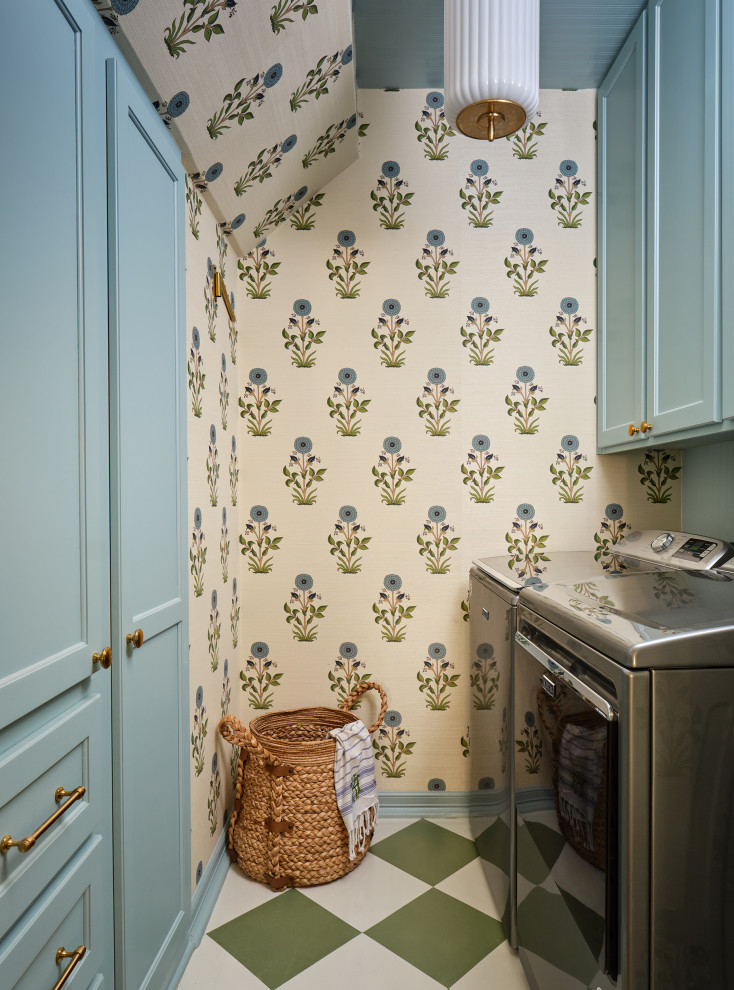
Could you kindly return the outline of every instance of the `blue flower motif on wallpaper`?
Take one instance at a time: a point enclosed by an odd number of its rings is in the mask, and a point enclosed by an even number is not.
[[[313,591],[313,579],[310,574],[303,573],[296,576],[294,584],[294,590],[291,591],[289,600],[284,603],[284,608],[287,623],[291,625],[293,637],[297,642],[311,642],[317,639],[318,620],[324,617],[327,605],[317,605],[316,602],[321,600],[321,595]]]
[[[372,674],[365,672],[365,664],[363,660],[358,660],[358,648],[353,642],[347,641],[341,644],[339,648],[339,654],[335,661],[334,669],[328,673],[331,690],[337,693],[338,704],[342,705],[346,699],[358,686],[371,680]],[[357,709],[361,706],[359,700],[351,710]]]
[[[214,267],[211,258],[207,258],[207,272],[205,281],[204,292],[205,310],[207,321],[208,334],[211,341],[216,343],[216,318],[218,307],[218,303],[214,291]]]
[[[228,568],[230,548],[230,543],[227,525],[227,511],[224,507],[222,510],[222,522],[220,536],[220,558],[222,577],[222,581],[226,584],[228,580]]]
[[[198,240],[200,232],[199,220],[202,210],[203,203],[201,198],[193,181],[188,174],[185,174],[185,199],[186,203],[189,228],[194,238]]]
[[[665,504],[670,502],[673,490],[672,483],[678,481],[682,465],[674,466],[674,463],[677,459],[676,455],[667,450],[653,449],[645,452],[643,462],[637,466],[637,471],[640,476],[640,483],[646,490],[648,503]]]
[[[292,489],[292,501],[298,505],[311,505],[316,502],[318,493],[317,485],[323,481],[326,469],[313,466],[321,463],[321,459],[312,453],[312,442],[310,438],[303,436],[295,439],[293,451],[290,456],[289,463],[282,469],[286,478],[285,485]]]
[[[402,505],[405,501],[405,485],[414,480],[415,469],[403,466],[410,463],[410,459],[402,452],[402,443],[398,437],[386,437],[383,443],[383,449],[378,458],[378,464],[372,467],[372,473],[375,479],[373,483],[379,490],[382,502],[387,505]]]
[[[551,209],[557,212],[557,225],[564,228],[579,228],[582,224],[583,212],[580,207],[588,205],[591,192],[581,192],[580,188],[586,186],[586,182],[577,177],[578,166],[575,161],[568,159],[560,162],[559,171],[552,188],[548,190]]]
[[[333,389],[332,396],[326,398],[330,418],[334,419],[337,433],[342,436],[357,436],[361,431],[361,420],[359,416],[366,413],[371,400],[359,397],[364,395],[364,390],[356,385],[357,377],[356,372],[350,368],[342,368],[338,374],[338,379]]]
[[[360,262],[360,258],[364,257],[364,252],[356,247],[356,235],[350,230],[344,230],[338,232],[336,244],[332,252],[332,257],[326,261],[326,267],[329,273],[329,280],[334,283],[335,292],[338,298],[347,299],[355,299],[360,295],[358,276],[364,276],[371,262]]]
[[[245,213],[240,213],[230,221],[223,221],[218,224],[218,231],[227,237],[242,226],[246,220],[246,216]]]
[[[564,297],[560,303],[559,313],[556,317],[555,325],[548,330],[552,339],[552,346],[558,348],[559,364],[566,366],[579,366],[583,359],[581,344],[589,341],[593,329],[584,327],[588,320],[578,314],[579,303],[574,297]]]
[[[211,505],[215,507],[218,503],[218,482],[220,471],[216,441],[216,428],[213,423],[210,427],[210,433],[207,457],[206,460],[206,473],[209,490],[209,496]]]
[[[272,418],[277,412],[282,400],[272,398],[276,391],[271,387],[267,385],[268,377],[267,372],[260,368],[252,368],[249,374],[244,397],[239,399],[240,415],[245,420],[248,434],[259,437],[269,436],[272,429]]]
[[[252,643],[249,656],[246,661],[246,669],[239,674],[242,682],[242,690],[247,693],[249,707],[258,710],[270,710],[273,706],[274,694],[283,677],[283,673],[273,673],[278,665],[270,656],[270,650],[267,643],[259,641]]]
[[[448,139],[455,136],[455,132],[447,123],[444,110],[444,95],[438,91],[431,91],[426,94],[425,105],[421,112],[419,120],[415,122],[415,129],[417,133],[417,139],[423,148],[424,157],[431,161],[438,161],[447,160],[449,153],[449,144]]]
[[[317,0],[278,0],[271,10],[270,21],[272,32],[276,35],[287,29],[288,24],[293,23],[294,19],[290,14],[299,14],[301,20],[305,21],[309,15],[318,14]]]
[[[506,140],[512,143],[512,156],[521,160],[529,160],[537,157],[538,141],[543,135],[548,122],[536,123],[535,119],[530,121],[519,131],[512,135],[507,135]],[[541,113],[537,112],[534,118],[541,118]]]
[[[311,301],[304,299],[296,299],[293,304],[293,311],[289,319],[289,325],[281,331],[285,342],[284,347],[290,352],[292,365],[301,368],[309,368],[314,366],[316,362],[316,349],[323,341],[325,334],[325,330],[315,330],[321,323],[311,315],[312,311]]]
[[[462,483],[469,487],[471,501],[478,503],[491,503],[494,499],[495,488],[492,482],[499,480],[505,467],[498,465],[493,467],[493,461],[498,461],[498,455],[490,452],[490,438],[484,434],[478,434],[473,437],[471,447],[467,455],[466,464],[461,464]]]
[[[630,523],[623,520],[624,512],[622,506],[617,503],[609,503],[605,509],[605,517],[601,520],[600,529],[594,535],[594,541],[596,545],[594,559],[600,561],[604,570],[614,573],[624,570],[626,566],[613,555],[613,547],[622,540],[631,528]]]
[[[494,709],[500,677],[493,645],[485,642],[477,646],[470,676],[470,684],[472,691],[472,709],[488,711]]]
[[[498,323],[498,317],[489,315],[490,304],[486,297],[478,296],[471,300],[470,309],[464,326],[459,329],[462,340],[462,346],[468,349],[471,364],[478,366],[488,366],[492,364],[494,359],[494,348],[489,345],[499,341],[503,332],[503,328],[496,328],[492,325]]]
[[[340,508],[333,535],[328,535],[328,541],[330,548],[330,554],[335,557],[338,571],[345,574],[355,574],[361,572],[362,558],[359,554],[368,550],[371,537],[364,536],[364,526],[358,522],[358,514],[356,509],[349,505],[345,505]]]
[[[522,366],[517,369],[515,381],[511,387],[511,393],[504,397],[508,416],[514,419],[514,425],[515,432],[525,435],[538,433],[539,423],[539,415],[547,409],[548,397],[538,398],[543,388],[535,382],[535,374],[534,369],[528,366]]]
[[[240,604],[237,589],[237,579],[233,577],[231,606],[230,611],[230,628],[232,639],[232,648],[236,649],[238,642],[240,611]]]
[[[208,729],[208,718],[206,718],[206,709],[204,705],[204,696],[203,687],[199,686],[196,693],[193,717],[193,727],[191,735],[192,759],[194,766],[195,776],[199,776],[204,769],[204,742]]]
[[[323,205],[325,193],[320,192],[304,203],[303,201],[290,213],[290,224],[293,229],[300,230],[310,230],[314,229],[316,220],[315,210]]]
[[[200,509],[196,508],[194,514],[194,526],[192,534],[192,540],[189,555],[194,593],[195,597],[199,597],[203,594],[204,586],[204,576],[203,572],[207,551],[204,532],[201,528],[202,524],[202,514]]]
[[[527,774],[538,774],[540,770],[543,752],[543,742],[538,730],[533,712],[528,711],[525,715],[525,723],[520,732],[520,738],[515,741],[518,754],[525,756],[524,769]]]
[[[175,19],[164,32],[164,41],[170,56],[177,59],[183,54],[203,36],[205,41],[210,42],[212,38],[225,33],[224,28],[219,19],[220,12],[226,11],[230,17],[236,12],[237,0],[186,0],[185,8],[179,19]],[[111,0],[113,6],[123,4],[132,7],[137,5],[138,0]]]
[[[231,503],[233,507],[237,507],[238,482],[239,476],[238,457],[236,447],[236,438],[233,434],[231,438],[231,447],[229,467],[229,479]]]
[[[405,363],[405,352],[404,348],[412,342],[414,331],[408,330],[409,322],[401,313],[401,303],[396,299],[391,298],[385,300],[382,305],[382,311],[378,318],[378,326],[372,329],[371,334],[374,341],[373,347],[380,353],[381,364],[386,367],[402,367]]]
[[[376,188],[369,193],[373,204],[372,208],[378,215],[380,227],[387,230],[396,230],[404,227],[405,219],[405,209],[409,207],[414,194],[403,191],[408,188],[407,182],[400,178],[400,166],[396,161],[388,160],[383,163],[381,173],[378,177]]]
[[[221,635],[221,625],[219,613],[217,605],[217,592],[216,589],[212,592],[208,632],[207,634],[208,646],[211,668],[212,672],[217,671],[219,664],[219,643]]]
[[[326,130],[318,139],[314,145],[304,156],[302,160],[302,168],[307,169],[320,159],[324,159],[336,152],[336,145],[342,143],[350,130],[354,129],[363,117],[364,113],[354,113],[348,119],[329,125]],[[359,124],[357,131],[359,138],[364,137],[369,124]]]
[[[446,372],[440,368],[431,368],[427,374],[427,381],[420,396],[415,400],[419,410],[419,417],[425,420],[426,433],[431,436],[446,436],[450,434],[450,416],[458,410],[460,399],[450,399],[446,396],[454,394],[454,389],[446,385]]]
[[[281,263],[274,260],[274,252],[265,246],[266,242],[264,238],[245,258],[238,259],[239,278],[245,282],[247,296],[254,299],[264,299],[269,298],[272,286],[271,279],[277,275]]]
[[[462,210],[467,210],[469,225],[475,228],[487,228],[492,226],[493,212],[490,207],[499,203],[503,191],[492,188],[497,185],[497,180],[490,177],[488,162],[483,159],[476,159],[471,163],[468,175],[465,180],[464,187],[459,190],[459,194]]]
[[[223,668],[223,674],[222,691],[220,699],[220,706],[221,718],[229,713],[231,698],[231,682],[229,674],[229,661],[225,658]]]
[[[229,399],[228,380],[226,372],[226,357],[223,353],[221,356],[221,365],[219,389],[220,412],[222,429],[227,431],[228,407]]]
[[[542,574],[545,568],[542,564],[550,559],[547,554],[546,544],[549,534],[539,535],[543,527],[535,518],[535,509],[530,503],[521,503],[516,509],[516,517],[511,526],[511,532],[505,534],[509,555],[508,568],[512,570],[514,566],[517,577],[521,580]]]
[[[203,395],[206,376],[203,369],[203,357],[200,350],[200,335],[197,328],[193,326],[192,335],[192,342],[189,349],[189,356],[187,364],[188,385],[191,397],[193,415],[197,418],[201,418]]]
[[[266,91],[274,86],[282,76],[282,66],[278,62],[264,72],[260,72],[250,79],[243,78],[234,84],[231,91],[223,97],[221,108],[212,115],[207,124],[207,130],[212,140],[216,140],[235,122],[240,126],[247,120],[253,119],[253,111],[263,106],[266,98]]]
[[[313,97],[317,99],[329,93],[329,84],[339,78],[343,68],[351,63],[353,57],[352,46],[348,47],[331,55],[323,55],[313,68],[309,70],[303,83],[290,96],[290,110],[295,113]]]
[[[456,274],[460,261],[447,261],[448,257],[453,256],[453,252],[445,246],[445,233],[438,229],[431,229],[426,236],[426,245],[422,250],[421,256],[415,262],[418,273],[418,278],[424,282],[425,295],[431,298],[446,298],[450,291],[450,281],[449,276]]]
[[[568,434],[561,439],[560,448],[556,456],[556,463],[549,465],[553,484],[558,487],[560,501],[566,503],[580,503],[583,499],[583,486],[579,483],[589,479],[593,466],[583,467],[588,458],[579,451],[579,439],[574,435]]]
[[[445,574],[450,572],[451,566],[451,554],[457,550],[460,537],[453,537],[447,534],[454,533],[454,527],[446,522],[446,511],[444,507],[439,505],[429,507],[422,531],[417,537],[417,542],[419,546],[419,554],[423,557],[427,572],[433,574]]]
[[[250,571],[257,574],[265,574],[272,572],[273,562],[273,554],[279,550],[283,537],[273,536],[277,529],[269,520],[269,514],[267,508],[261,505],[255,505],[250,510],[250,516],[245,527],[245,534],[240,536],[239,541],[242,547],[241,553],[245,556]]]
[[[403,642],[407,632],[405,624],[413,618],[416,606],[404,605],[411,597],[402,591],[402,580],[397,574],[387,574],[384,579],[384,587],[379,593],[377,602],[372,604],[372,610],[375,615],[374,622],[380,626],[382,639],[388,642]]]
[[[276,228],[288,218],[301,200],[308,194],[308,187],[303,185],[296,192],[277,200],[267,212],[263,218],[253,229],[253,236],[260,239],[269,231]]]
[[[218,754],[215,752],[212,758],[210,785],[207,805],[208,809],[208,818],[211,837],[215,834],[218,826],[219,800],[221,793],[221,780],[220,771],[218,765]]]
[[[235,182],[234,191],[237,196],[243,196],[256,182],[260,184],[272,177],[273,170],[281,164],[284,158],[297,144],[297,134],[292,134],[269,148],[265,148],[260,151],[254,160],[250,162],[244,174]]]
[[[542,252],[534,243],[534,232],[528,228],[519,228],[516,232],[514,242],[510,250],[510,256],[505,258],[506,276],[513,281],[513,292],[520,297],[531,297],[537,295],[540,276],[546,273],[547,259],[538,260]]]
[[[405,776],[406,770],[406,759],[413,754],[415,743],[405,741],[410,734],[403,726],[401,713],[395,710],[388,710],[373,742],[376,763],[380,766],[381,775],[390,778],[401,778]]]
[[[454,669],[455,665],[446,659],[447,650],[443,643],[436,642],[429,645],[427,654],[417,675],[420,690],[424,695],[426,706],[429,710],[438,711],[449,710],[451,698],[450,691],[457,686],[460,674],[450,674],[449,670]]]

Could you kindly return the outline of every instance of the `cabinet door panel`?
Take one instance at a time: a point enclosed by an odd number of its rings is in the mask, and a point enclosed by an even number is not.
[[[46,1],[41,15],[37,4],[19,4],[13,9],[13,26],[0,33],[0,86],[5,96],[0,102],[0,167],[10,183],[3,199],[0,248],[4,261],[0,294],[0,336],[3,358],[0,416],[4,424],[1,443],[0,504],[3,508],[3,565],[0,569],[0,598],[4,617],[0,669],[0,725],[6,725],[92,673],[92,654],[108,644],[109,601],[106,380],[106,334],[105,266],[93,243],[105,244],[104,125],[94,102],[95,69],[86,32],[93,12],[75,4],[76,20],[61,2]],[[97,138],[102,163],[91,151]]]
[[[183,174],[177,148],[126,66],[114,59],[107,62],[110,261],[111,473],[113,641],[124,653],[116,672],[113,708],[113,744],[115,805],[118,942],[116,987],[127,990],[166,985],[181,953],[190,898],[188,834],[187,695],[185,424],[185,383],[183,359]],[[142,646],[126,645],[126,635],[139,628],[144,632]]]
[[[629,440],[628,426],[640,423],[645,411],[645,175],[646,79],[646,15],[644,11],[598,92],[599,185],[598,216],[599,245],[598,442],[601,448]]]
[[[722,128],[722,176],[727,178],[722,182],[721,193],[722,198],[721,207],[722,225],[721,229],[722,317],[723,363],[722,374],[722,414],[725,419],[734,418],[734,277],[734,187],[731,178],[734,173],[734,81],[734,4],[724,2],[722,9],[722,93],[721,119],[728,124]]]
[[[720,418],[719,220],[719,0],[656,0],[651,7],[650,54],[651,65],[649,167],[651,190],[649,209],[649,270],[650,286],[648,320],[648,417],[653,422],[652,436],[716,422]]]

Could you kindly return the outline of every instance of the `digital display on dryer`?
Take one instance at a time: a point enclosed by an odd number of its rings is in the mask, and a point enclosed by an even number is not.
[[[683,545],[673,556],[676,557],[682,557],[690,559],[701,560],[716,546],[716,542],[695,538],[689,538]]]

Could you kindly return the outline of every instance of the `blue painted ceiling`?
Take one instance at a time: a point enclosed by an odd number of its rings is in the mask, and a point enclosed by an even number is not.
[[[443,0],[353,0],[357,85],[362,88],[443,88]],[[540,87],[546,89],[576,89],[597,88],[648,0],[540,0]]]

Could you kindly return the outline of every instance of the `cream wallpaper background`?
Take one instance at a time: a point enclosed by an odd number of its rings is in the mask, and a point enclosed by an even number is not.
[[[441,93],[359,91],[358,106],[368,126],[357,162],[326,186],[305,230],[286,222],[241,263],[226,257],[226,281],[235,294],[239,337],[232,365],[224,308],[214,317],[216,342],[209,338],[205,293],[207,257],[217,263],[216,223],[204,213],[200,240],[188,239],[189,344],[196,325],[206,377],[200,418],[193,415],[193,387],[189,391],[189,477],[192,553],[196,557],[194,510],[200,508],[207,551],[201,595],[191,591],[193,869],[209,858],[231,796],[230,757],[214,733],[223,704],[225,658],[232,698],[224,704],[247,721],[267,704],[277,709],[316,704],[336,705],[347,678],[375,678],[388,692],[390,714],[378,744],[378,781],[383,791],[472,790],[493,770],[466,731],[473,719],[467,600],[471,560],[499,554],[524,578],[542,575],[543,553],[594,548],[618,535],[621,520],[634,527],[680,527],[680,479],[668,482],[669,501],[661,503],[641,471],[664,472],[642,454],[603,456],[595,454],[595,92],[544,91],[531,136],[486,145],[449,133],[441,119]],[[392,329],[405,334],[401,366],[391,366],[383,338]],[[219,504],[211,505],[210,426],[216,426]],[[230,570],[225,581],[220,564],[222,510],[226,506]],[[226,428],[222,426],[219,389],[224,352],[229,396]],[[228,473],[233,439],[238,459],[237,505],[233,505]],[[390,470],[411,472],[402,482],[402,500],[388,498]],[[485,737],[500,737],[501,711],[474,712],[487,719]],[[215,817],[210,809],[215,751],[221,781]],[[240,612],[237,644],[232,641],[231,618],[235,578]],[[196,694],[203,689],[207,734],[197,751],[201,723]],[[213,669],[209,635],[219,622],[218,669]],[[537,269],[525,282],[512,265]],[[301,331],[311,345],[298,356]],[[218,616],[211,614],[216,589]]]

